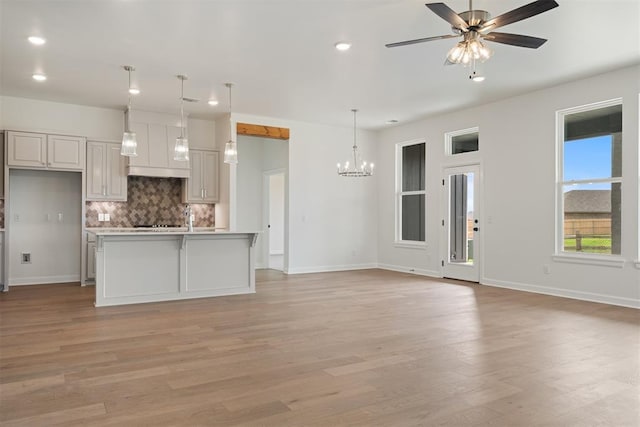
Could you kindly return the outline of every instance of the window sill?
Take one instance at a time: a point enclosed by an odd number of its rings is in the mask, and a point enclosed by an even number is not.
[[[589,265],[619,268],[623,268],[625,263],[625,259],[618,256],[587,255],[561,254],[557,254],[552,256],[552,259],[557,262]]]
[[[422,250],[426,250],[427,247],[426,242],[415,242],[415,243],[403,241],[398,241],[394,242],[394,247],[401,248],[413,249]]]

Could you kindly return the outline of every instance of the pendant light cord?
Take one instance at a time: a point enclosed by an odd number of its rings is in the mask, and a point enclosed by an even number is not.
[[[356,131],[356,115],[358,110],[356,109],[352,109],[354,117],[353,121],[354,125],[353,134],[354,137],[353,154],[354,167],[358,169],[357,160],[357,152]]]
[[[226,86],[228,87],[229,91],[229,111],[230,115],[229,122],[230,133],[229,136],[229,140],[232,140],[232,123],[231,119],[232,109],[232,95],[231,91],[232,85],[231,83],[227,83]]]
[[[181,131],[181,138],[184,138],[184,129],[183,125],[184,107],[184,76],[180,76],[181,82],[181,119],[180,123]]]

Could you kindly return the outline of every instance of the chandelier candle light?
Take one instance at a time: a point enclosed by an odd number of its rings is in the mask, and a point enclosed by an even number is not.
[[[176,141],[174,151],[174,160],[179,161],[189,161],[189,151],[188,140],[184,133],[184,127],[183,123],[184,119],[184,82],[188,78],[184,75],[178,75],[177,77],[181,82],[181,94],[180,101],[181,99],[180,116],[180,136],[176,138]]]
[[[231,164],[237,164],[238,162],[237,144],[233,141],[232,134],[232,123],[231,116],[232,112],[231,93],[232,83],[225,83],[225,85],[229,91],[229,141],[225,144],[224,157],[224,163]]]
[[[365,177],[373,175],[374,168],[374,164],[362,160],[357,146],[356,137],[357,128],[356,127],[356,117],[357,109],[352,109],[354,117],[354,133],[352,151],[352,159],[353,163],[346,161],[343,167],[339,162],[337,165],[337,171],[339,175],[347,177]]]
[[[128,104],[127,109],[125,113],[125,128],[122,141],[121,148],[121,155],[131,157],[137,156],[137,143],[136,134],[130,130],[130,123],[129,125],[131,110],[131,72],[136,69],[132,66],[127,66],[122,67],[128,72],[129,78],[129,87]]]

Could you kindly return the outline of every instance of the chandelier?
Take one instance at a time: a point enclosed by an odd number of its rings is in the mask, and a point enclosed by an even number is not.
[[[337,171],[339,175],[347,177],[364,177],[373,175],[374,168],[374,164],[363,161],[358,150],[356,139],[356,117],[357,109],[352,109],[354,117],[354,133],[352,151],[352,164],[348,159],[343,166],[339,163],[337,165]]]

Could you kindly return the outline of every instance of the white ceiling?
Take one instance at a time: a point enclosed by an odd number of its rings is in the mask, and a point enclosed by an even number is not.
[[[195,117],[212,118],[229,110],[225,82],[233,82],[234,112],[345,126],[352,124],[351,108],[359,108],[359,126],[374,129],[384,127],[387,120],[397,118],[400,122],[498,99],[640,62],[640,0],[557,0],[560,6],[541,15],[503,27],[500,31],[525,34],[550,39],[538,51],[492,43],[495,55],[481,67],[488,80],[480,84],[469,82],[467,67],[442,65],[446,54],[456,41],[452,39],[390,49],[383,47],[386,43],[451,33],[449,25],[425,7],[422,0],[9,0],[0,0],[1,61],[0,94],[96,106],[123,108],[127,99],[127,74],[120,66],[130,64],[138,68],[133,77],[143,93],[133,99],[135,109],[174,113],[178,111],[179,83],[175,74],[189,75],[184,96],[202,99],[200,103],[187,105],[186,110]],[[533,0],[475,0],[473,8],[488,10],[494,17]],[[26,41],[29,35],[43,35],[48,43],[38,48]],[[445,0],[457,13],[467,9],[467,0]],[[339,52],[334,49],[335,42],[344,40],[354,43],[351,51]],[[49,77],[45,83],[36,83],[30,76],[39,70]],[[220,105],[212,108],[205,103],[210,97],[219,99]]]

